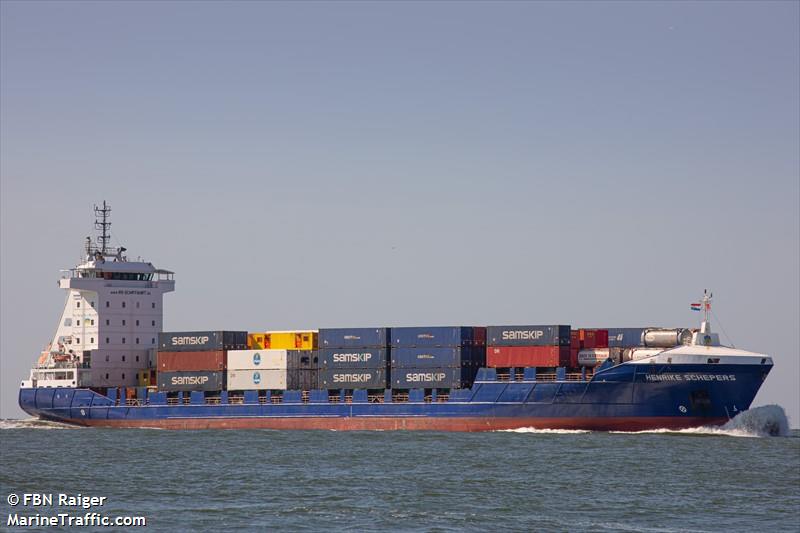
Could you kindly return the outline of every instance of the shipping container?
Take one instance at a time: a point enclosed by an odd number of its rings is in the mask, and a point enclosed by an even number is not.
[[[179,372],[158,372],[158,389],[161,391],[220,391],[225,389],[225,372],[219,371],[214,372],[208,371],[183,371]]]
[[[356,347],[360,348],[367,347],[385,347],[389,345],[391,340],[389,328],[329,328],[319,330],[318,344],[320,348],[345,348]]]
[[[587,348],[579,351],[578,356],[578,366],[594,367],[610,358],[611,350],[620,350],[617,348]]]
[[[514,367],[518,368],[531,367],[566,367],[570,365],[570,346],[489,346],[487,350],[487,366],[495,368],[507,368]]]
[[[227,367],[230,369],[287,369],[287,350],[260,349],[258,350],[232,350],[228,351]]]
[[[319,387],[322,389],[383,389],[387,388],[387,374],[386,370],[382,368],[368,369],[352,369],[348,370],[324,368],[319,370]]]
[[[316,369],[293,369],[287,371],[287,389],[292,390],[311,390],[318,389],[319,371]]]
[[[275,349],[298,350],[312,350],[317,349],[318,332],[314,330],[303,330],[301,331],[271,331],[255,333],[250,333],[247,338],[248,349]]]
[[[324,348],[319,351],[319,357],[320,367],[325,368],[339,369],[368,368],[385,368],[387,365],[387,355],[389,351],[387,348],[359,348],[352,347],[348,348]]]
[[[189,331],[187,332],[163,332],[158,334],[159,350],[170,351],[193,351],[247,349],[247,332],[241,331]]]
[[[521,326],[488,326],[487,331],[487,344],[491,346],[570,346],[571,330],[570,325],[525,325]]]
[[[287,369],[233,369],[227,371],[227,390],[287,390]]]
[[[225,369],[227,365],[227,352],[223,350],[215,351],[159,351],[157,355],[158,370],[167,372],[174,371],[221,371]]]
[[[644,331],[649,328],[607,328],[608,334],[608,343],[609,347],[622,347],[624,348],[642,346],[643,344],[642,339]]]
[[[608,330],[600,329],[581,329],[577,331],[580,343],[580,348],[585,349],[604,348],[608,348]]]
[[[319,350],[287,350],[287,357],[288,367],[290,370],[297,369],[305,369],[310,370],[319,368]]]
[[[455,389],[469,387],[473,381],[478,369],[465,367],[463,368],[412,368],[392,369],[391,381],[393,388],[402,389],[420,388]]]
[[[484,344],[486,336],[485,328],[468,326],[450,326],[446,327],[406,327],[392,328],[390,333],[392,347],[407,347],[432,346],[449,347]]]
[[[392,348],[391,353],[391,366],[401,368],[435,368],[470,366],[479,366],[482,362],[483,347],[464,346],[466,347],[427,347],[405,348]]]

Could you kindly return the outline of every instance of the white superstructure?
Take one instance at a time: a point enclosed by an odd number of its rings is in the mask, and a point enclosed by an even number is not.
[[[772,365],[773,361],[771,357],[765,354],[747,351],[721,345],[719,335],[711,331],[711,324],[709,316],[711,308],[711,296],[706,290],[701,303],[704,316],[700,329],[693,332],[690,344],[667,349],[654,354],[631,361],[632,364],[715,364]]]
[[[28,380],[22,382],[22,387],[107,387],[136,386],[138,372],[149,367],[150,350],[155,350],[158,336],[163,326],[163,294],[175,290],[174,272],[155,268],[152,263],[128,260],[122,247],[110,251],[108,247],[110,223],[108,219],[110,207],[104,202],[102,207],[94,209],[99,218],[95,224],[101,232],[95,245],[87,236],[84,261],[72,269],[62,271],[59,287],[67,291],[66,303],[53,339],[41,355]]]

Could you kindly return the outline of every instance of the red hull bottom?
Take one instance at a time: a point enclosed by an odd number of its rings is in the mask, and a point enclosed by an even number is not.
[[[254,417],[250,418],[187,418],[112,420],[67,419],[60,422],[82,426],[128,428],[151,428],[181,430],[223,429],[325,430],[348,431],[354,430],[371,431],[380,430],[384,431],[401,430],[469,432],[503,430],[524,428],[568,430],[623,431],[639,431],[655,429],[683,429],[709,425],[721,425],[728,421],[724,418],[667,417],[548,418],[425,417]]]

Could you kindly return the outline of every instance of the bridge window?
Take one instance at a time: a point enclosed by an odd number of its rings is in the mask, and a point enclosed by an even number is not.
[[[155,320],[152,320],[151,323],[152,326],[155,326],[156,325]]]
[[[94,337],[90,338],[90,343],[94,343],[94,338],[92,338]]]
[[[122,344],[125,344],[126,342],[126,338],[124,337],[122,337]]]
[[[109,375],[107,372],[105,375],[105,379],[109,379]]]
[[[139,344],[139,338],[136,338],[135,341],[136,344]]]
[[[90,325],[94,325],[95,323],[96,322],[92,319],[91,321],[90,319]]]
[[[154,310],[156,308],[156,304],[154,301],[151,305]]]
[[[125,375],[126,374],[122,373],[121,377],[124,381],[125,377]]]
[[[140,325],[140,321],[138,320],[136,320],[136,326],[139,326]],[[137,303],[138,305],[138,302]]]
[[[122,325],[124,326],[126,325],[126,321],[124,318],[122,321]]]
[[[126,307],[126,303],[124,300],[122,303],[122,308],[125,308]]]
[[[80,308],[80,301],[76,302],[76,307],[79,308]]]
[[[121,361],[124,362],[125,362],[126,358],[126,356],[124,355],[121,356]]]
[[[105,339],[106,344],[109,344],[110,343],[110,339],[111,338],[107,337]]]
[[[107,301],[104,303],[106,304],[105,307],[108,308],[110,307],[110,303],[111,302]]]

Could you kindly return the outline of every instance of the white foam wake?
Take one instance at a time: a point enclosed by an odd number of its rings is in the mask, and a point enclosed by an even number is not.
[[[715,427],[707,426],[677,430],[673,429],[657,429],[634,432],[611,432],[615,433],[644,434],[676,434],[709,435],[739,437],[769,437],[773,436],[782,437],[789,436],[789,426],[788,419],[783,408],[777,405],[768,405],[750,409],[739,414],[722,426]]]
[[[76,429],[76,426],[69,425],[35,418],[29,418],[27,419],[0,419],[0,430],[13,429],[43,429],[47,430],[58,429]]]
[[[495,430],[498,432],[525,433],[548,434],[576,434],[589,433],[589,430],[579,430],[557,429],[540,429],[529,427],[525,427],[521,428],[500,430]]]

